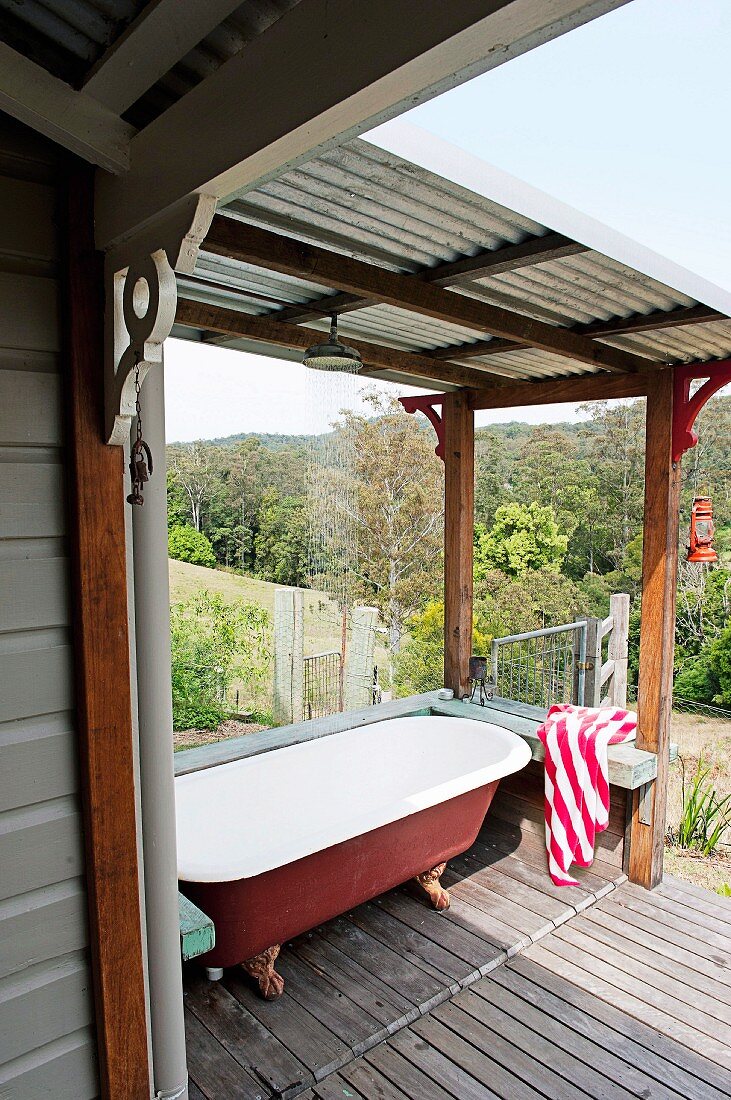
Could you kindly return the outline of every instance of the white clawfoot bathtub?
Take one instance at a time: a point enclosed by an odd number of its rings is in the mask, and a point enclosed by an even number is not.
[[[178,777],[176,783],[178,870],[184,892],[214,920],[217,946],[202,960],[213,969],[253,960],[264,995],[278,995],[281,981],[269,965],[267,981],[261,981],[261,953],[417,875],[436,908],[445,908],[449,899],[432,872],[474,843],[500,778],[525,767],[532,755],[522,738],[498,726],[463,718],[416,716],[381,721]]]

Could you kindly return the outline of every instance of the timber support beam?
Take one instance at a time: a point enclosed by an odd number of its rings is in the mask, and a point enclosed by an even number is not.
[[[272,346],[304,350],[324,339],[322,330],[284,323],[275,316],[255,316],[236,310],[184,299],[177,302],[176,322],[181,325],[197,328],[235,338],[248,339]],[[478,386],[491,377],[487,372],[454,364],[439,364],[420,355],[348,337],[348,344],[360,352],[364,365],[360,375],[376,377],[385,373],[401,374],[415,380],[414,385],[421,379],[468,387]]]
[[[620,373],[634,373],[647,363],[645,359],[533,318],[441,288],[411,277],[221,215],[216,215],[202,246],[204,251],[292,276],[307,279],[326,287],[371,299],[424,316],[464,326],[475,331],[522,342],[532,347],[600,369]]]
[[[662,879],[666,815],[672,695],[679,521],[680,463],[673,460],[673,416],[674,380],[672,371],[660,371],[648,393],[646,427],[645,489],[641,621],[638,696],[638,724],[636,748],[657,753],[657,778],[644,791],[641,787],[633,795],[628,876],[630,880],[652,890]]]
[[[469,396],[471,407],[476,410],[507,408],[567,402],[579,403],[588,401],[621,399],[647,396],[658,376],[669,371],[662,364],[649,364],[632,375],[619,375],[602,372],[536,381],[520,381],[512,382],[502,379],[492,379],[486,376],[481,386],[472,390]]]
[[[103,353],[103,258],[93,250],[93,186],[90,168],[71,171],[67,186],[67,253],[64,304],[66,327],[66,377],[73,586],[75,594],[76,703],[86,855],[86,881],[101,1095],[105,1100],[141,1100],[150,1096],[145,985],[139,881],[125,547],[124,454],[120,447],[107,447],[103,434],[103,379],[99,366]]]
[[[442,420],[445,472],[444,607],[444,683],[459,699],[467,691],[469,659],[472,647],[474,502],[474,414],[465,393],[458,391],[444,396],[442,408]]]

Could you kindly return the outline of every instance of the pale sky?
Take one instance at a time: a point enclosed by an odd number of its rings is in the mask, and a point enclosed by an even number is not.
[[[718,284],[731,290],[731,143],[728,138],[731,109],[731,0],[634,0],[630,4],[533,51],[408,113],[407,120],[549,193]],[[289,433],[319,432],[327,428],[333,413],[312,400],[311,373],[296,363],[172,340],[166,343],[167,437],[171,440],[191,440],[251,431]],[[573,418],[571,405],[478,413],[478,424],[517,419],[538,423]]]

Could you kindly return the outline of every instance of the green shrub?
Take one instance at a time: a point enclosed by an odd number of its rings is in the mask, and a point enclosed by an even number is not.
[[[711,670],[718,683],[718,692],[714,697],[713,702],[723,707],[731,707],[731,624],[711,643],[709,650],[709,661]]]
[[[547,569],[557,573],[560,569],[567,550],[568,540],[566,535],[561,534],[551,506],[541,506],[535,501],[529,505],[513,502],[496,508],[493,526],[489,529],[479,523],[475,525],[475,544],[474,559],[476,580],[483,578],[489,571],[497,569],[511,576],[517,577],[536,570]]]
[[[704,767],[701,759],[691,781],[686,784],[684,764],[681,758],[681,765],[683,769],[682,811],[677,833],[670,838],[681,848],[697,850],[704,856],[710,856],[714,853],[726,829],[731,823],[731,795],[719,798],[714,786],[708,779],[711,769]]]
[[[718,680],[711,668],[708,651],[702,651],[698,656],[690,658],[684,662],[674,681],[673,696],[679,700],[690,701],[708,704],[712,703],[719,690]]]
[[[228,712],[227,693],[236,678],[243,681],[245,689],[254,695],[266,671],[270,657],[269,641],[270,617],[265,610],[239,600],[226,602],[219,593],[202,591],[187,600],[172,607],[171,616],[173,721],[176,731],[190,728],[216,729]]]
[[[168,540],[168,553],[171,558],[193,564],[212,568],[216,567],[216,560],[212,545],[206,535],[187,525],[175,525],[169,529]]]
[[[443,685],[444,673],[444,606],[442,602],[433,601],[423,611],[413,616],[409,623],[409,634],[395,658],[394,690],[396,697],[404,697],[437,689]]]

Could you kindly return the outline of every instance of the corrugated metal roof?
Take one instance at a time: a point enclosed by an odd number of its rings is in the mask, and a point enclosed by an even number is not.
[[[341,146],[257,189],[233,198],[223,211],[243,220],[407,275],[546,235],[553,229],[359,138]],[[694,298],[597,251],[589,250],[463,283],[451,290],[559,326],[579,325],[671,311],[698,304]],[[343,313],[338,323],[342,335],[411,352],[454,348],[454,361],[509,378],[539,379],[591,372],[590,366],[524,347],[484,356],[459,356],[465,345],[490,340],[489,334],[382,303]],[[193,279],[181,282],[182,295],[260,315],[275,315],[284,308],[318,302],[336,293],[310,280],[295,278],[202,252]],[[731,354],[731,321],[718,321],[606,337],[604,342],[661,363],[719,358]],[[326,328],[326,320],[309,321],[307,327]],[[231,341],[232,345],[250,347],[250,341]]]
[[[227,209],[248,222],[286,231],[289,235],[406,273],[524,240],[549,231],[543,226],[404,161],[359,138],[339,147],[259,188],[231,200]]]
[[[19,0],[0,0],[0,12],[2,16],[2,38],[11,46],[62,79],[78,85],[85,74],[111,44],[146,5],[147,0]]]

